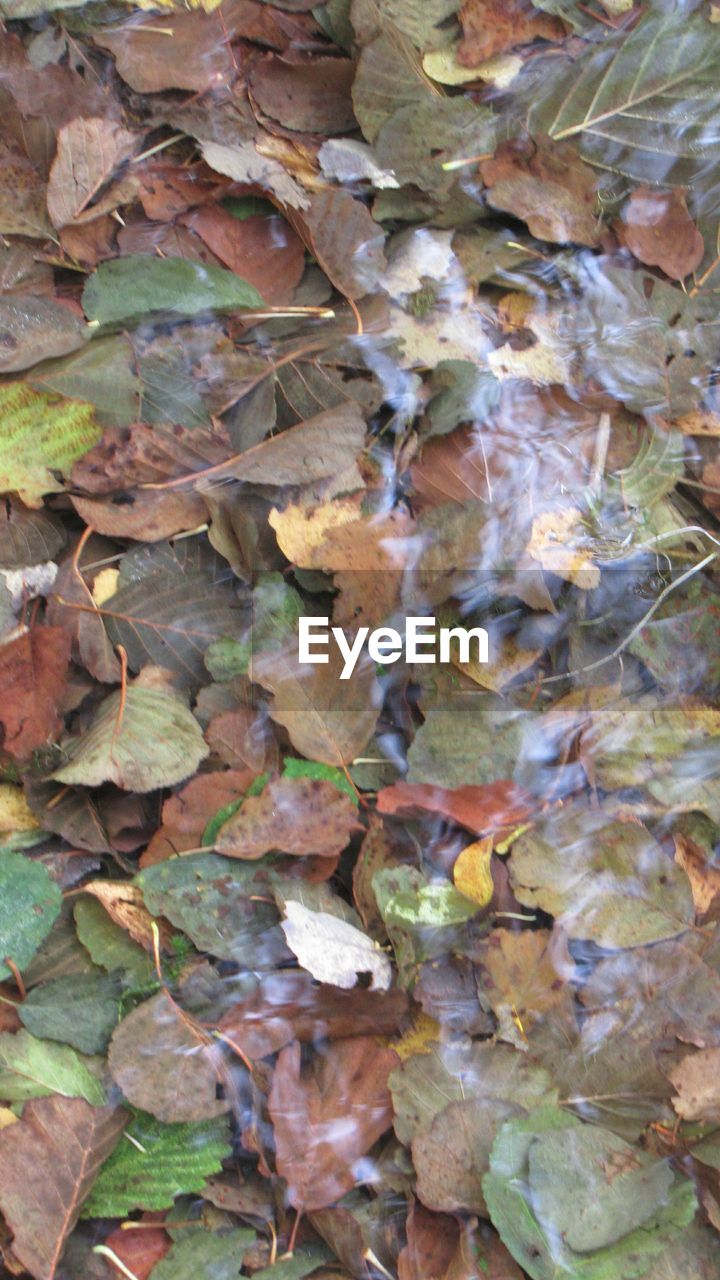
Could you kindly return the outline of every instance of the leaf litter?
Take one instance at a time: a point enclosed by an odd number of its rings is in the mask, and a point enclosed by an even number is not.
[[[234,0],[97,5],[78,0],[0,0],[3,119],[0,148],[0,1238],[5,1273],[42,1280],[293,1278],[387,1280],[718,1278],[720,1099],[720,687],[717,127],[720,26],[706,0],[601,0]],[[317,666],[297,661],[301,617],[358,634],[431,614],[442,627],[486,628],[488,663],[457,647],[436,663],[363,655],[345,680],[339,649]]]

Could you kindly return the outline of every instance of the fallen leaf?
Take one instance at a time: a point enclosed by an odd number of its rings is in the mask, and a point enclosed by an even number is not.
[[[23,383],[15,382],[0,389],[0,490],[19,493],[28,506],[39,506],[42,494],[62,491],[63,486],[57,477],[58,473],[69,473],[73,463],[90,449],[100,439],[101,431],[95,420],[92,405],[37,393]],[[63,350],[73,349],[81,343],[73,341],[70,347],[63,346]],[[78,333],[77,321],[72,317],[73,332]],[[33,351],[29,364],[37,358],[37,352]],[[31,319],[28,332],[35,332]]]
[[[4,849],[0,854],[0,980],[11,976],[11,971],[4,961],[9,957],[21,971],[26,968],[40,945],[49,933],[59,913],[62,901],[61,890],[51,877],[43,864],[24,855]]]
[[[533,813],[534,804],[531,798],[511,782],[499,782],[481,786],[464,786],[453,790],[427,784],[412,784],[401,782],[384,788],[377,794],[378,811],[389,815],[416,810],[437,813],[479,835],[505,827],[516,826]]]
[[[152,952],[154,944],[153,921],[144,904],[143,896],[139,889],[124,881],[100,880],[90,880],[83,885],[83,892],[90,894],[101,903],[111,920],[126,932],[132,940],[148,952]],[[167,948],[170,941],[167,928],[160,925],[160,944]]]
[[[149,1280],[153,1269],[168,1251],[171,1245],[171,1239],[163,1229],[160,1221],[157,1229],[123,1230],[121,1226],[107,1236],[104,1243],[132,1273],[136,1280]],[[153,1220],[153,1215],[145,1214],[141,1219],[144,1228]],[[161,1220],[164,1215],[158,1214],[154,1216]]]
[[[27,369],[40,360],[73,352],[84,345],[90,333],[82,320],[73,310],[49,298],[20,295],[0,297],[0,372],[5,373]],[[0,407],[1,416],[9,415],[19,404],[9,393],[10,389],[5,386]],[[27,389],[17,385],[15,395],[27,393]]]
[[[309,909],[300,902],[291,900],[285,903],[285,919],[282,926],[288,945],[302,966],[318,980],[342,988],[351,988],[357,985],[359,975],[370,975],[370,990],[387,990],[391,982],[391,968],[388,958],[377,944],[359,929],[334,915]]]
[[[267,304],[278,305],[291,302],[305,268],[305,255],[302,243],[290,226],[278,216],[270,217],[260,216],[238,219],[230,211],[214,205],[207,205],[184,216],[183,223],[193,230],[224,265],[255,288]]]
[[[219,772],[199,774],[163,803],[162,823],[139,860],[141,867],[151,866],[200,845],[210,816],[241,799],[252,781],[252,774],[247,770],[227,770]]]
[[[50,172],[47,195],[48,209],[53,225],[58,228],[89,218],[96,217],[108,207],[102,198],[99,205],[94,203],[115,172],[134,153],[138,141],[137,136],[106,118],[80,118],[63,127],[58,134],[57,153]]]
[[[672,279],[681,281],[698,268],[704,256],[705,250],[703,238],[689,214],[683,189],[675,188],[669,191],[661,191],[645,186],[635,188],[623,211],[621,233],[623,241],[639,261],[648,266],[658,266]]]
[[[365,206],[345,191],[328,187],[312,197],[307,208],[301,211],[290,206],[286,211],[286,216],[332,283],[345,297],[356,300],[375,290],[385,267],[383,248],[384,236]]]
[[[709,862],[703,850],[692,840],[686,836],[676,834],[674,838],[675,842],[675,861],[686,873],[689,879],[696,913],[699,917],[706,916],[708,912],[712,911],[720,894],[720,870]]]
[[[527,0],[465,0],[460,9],[463,38],[458,48],[457,55],[458,62],[464,66],[476,67],[490,57],[540,38],[552,41],[561,40],[565,33],[563,25],[557,18],[541,13]]]
[[[583,590],[593,590],[600,584],[600,571],[582,545],[588,541],[582,530],[582,514],[577,508],[567,508],[561,511],[550,511],[534,518],[527,553],[548,572],[553,573]]]
[[[388,992],[368,991],[358,987],[350,991],[341,989],[336,985],[318,984],[310,975],[301,971],[284,970],[263,976],[255,992],[246,999],[231,1007],[219,1022],[219,1030],[242,1049],[249,1058],[261,1058],[277,1052],[293,1040],[314,1044],[327,1039],[333,1041],[356,1036],[389,1035],[395,1031],[407,1010],[408,1002],[405,993],[398,990]],[[399,1053],[397,1043],[392,1046]]]
[[[482,179],[489,192],[488,201],[494,207],[509,212],[526,222],[533,235],[540,239],[560,243],[572,242],[592,246],[599,244],[602,231],[598,210],[597,191],[598,180],[594,171],[580,160],[570,144],[521,141],[502,142],[492,159],[481,162],[480,169]]]
[[[10,643],[0,647],[0,721],[4,728],[4,747],[15,759],[24,760],[35,750],[46,746],[58,737],[62,729],[62,722],[58,714],[58,706],[66,689],[70,656],[70,640],[58,627],[36,627]]]
[[[357,810],[348,797],[340,792],[332,782],[316,779],[282,778],[270,780],[259,796],[248,797],[223,827],[215,846],[218,852],[233,857],[256,859],[273,850],[296,855],[336,856],[346,847],[354,830],[358,829]]]
[[[276,655],[270,663],[258,655],[251,664],[251,677],[274,695],[269,709],[272,719],[286,728],[295,749],[307,758],[331,765],[342,765],[351,762],[367,743],[374,729],[379,708],[379,688],[372,665],[368,662],[358,663],[351,677],[343,682],[339,681],[342,659],[338,649],[331,651],[329,664],[307,667],[284,655]]]
[[[12,1253],[36,1280],[54,1280],[66,1241],[78,1219],[83,1201],[91,1188],[101,1166],[117,1144],[127,1119],[127,1113],[118,1107],[95,1108],[82,1100],[55,1097],[31,1101],[26,1104],[19,1124],[7,1127],[0,1132],[0,1205],[13,1235]]]
[[[250,71],[249,84],[253,100],[265,115],[281,122],[285,128],[298,131],[325,134],[339,134],[353,128],[355,124],[350,94],[354,73],[353,63],[349,59],[333,58],[314,58],[306,63],[291,61],[272,55],[256,62]]]
[[[210,1119],[228,1112],[231,1103],[216,1098],[220,1067],[218,1046],[209,1043],[209,1038],[195,1031],[192,1023],[164,990],[132,1010],[118,1026],[111,1040],[108,1058],[109,1071],[131,1105],[146,1111],[165,1123],[191,1122]]]
[[[687,1055],[669,1071],[669,1078],[677,1093],[672,1100],[675,1110],[683,1120],[715,1125],[720,1119],[720,1091],[718,1087],[718,1064],[720,1060],[720,1049],[714,1047],[701,1049]]]
[[[487,836],[468,846],[458,855],[453,868],[453,882],[461,894],[481,906],[487,906],[493,897],[494,887],[491,869],[491,862],[493,850],[493,836]]]
[[[274,1127],[277,1171],[287,1181],[289,1201],[298,1209],[309,1211],[331,1205],[355,1185],[357,1164],[392,1122],[392,1112],[387,1080],[398,1059],[392,1050],[380,1047],[373,1037],[359,1037],[331,1044],[322,1056],[316,1056],[309,1070],[302,1071],[300,1046],[297,1042],[282,1049],[276,1062],[268,1106]]]
[[[125,698],[120,692],[112,694],[102,702],[86,733],[66,741],[63,748],[67,762],[51,776],[64,783],[97,786],[109,781],[126,790],[144,792],[179,782],[191,775],[208,752],[198,723],[180,699],[158,690],[134,686],[127,690]]]

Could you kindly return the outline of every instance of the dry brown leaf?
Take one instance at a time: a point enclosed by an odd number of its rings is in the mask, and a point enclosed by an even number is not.
[[[708,913],[713,912],[712,918],[716,918],[715,906],[720,898],[720,868],[709,864],[706,855],[700,847],[688,837],[681,835],[675,835],[675,862],[685,870],[690,882],[696,916],[707,917]]]
[[[457,59],[460,65],[474,67],[496,54],[501,53],[540,38],[552,41],[562,40],[565,34],[565,28],[559,20],[534,8],[529,0],[465,0],[460,10],[463,38],[457,51]]]
[[[83,887],[83,892],[89,893],[100,901],[113,922],[125,930],[133,940],[146,950],[152,952],[154,943],[152,925],[156,925],[159,931],[161,948],[166,949],[170,947],[172,932],[166,922],[154,920],[144,905],[143,895],[140,889],[125,881],[96,880],[86,883]]]
[[[293,229],[278,215],[268,217],[261,215],[238,219],[228,210],[216,205],[206,205],[184,216],[182,222],[196,233],[221,263],[256,287],[268,304],[279,305],[290,302],[305,269],[305,254],[303,244]]]
[[[671,279],[682,280],[696,269],[702,261],[705,252],[703,238],[688,212],[684,189],[678,188],[662,191],[642,185],[633,192],[623,212],[622,224],[619,229],[622,240],[641,263],[650,266],[658,266]]]
[[[387,265],[383,252],[384,234],[365,205],[345,191],[337,188],[328,188],[312,196],[308,209],[302,211],[292,208],[286,209],[286,216],[332,283],[345,297],[356,300],[375,290]]]
[[[677,1091],[672,1100],[676,1112],[686,1121],[699,1121],[716,1124],[720,1121],[720,1047],[704,1048],[686,1055],[681,1061],[668,1072],[669,1079]]]
[[[0,719],[5,731],[3,746],[15,759],[25,759],[35,750],[46,746],[60,735],[64,725],[57,711],[66,688],[70,656],[70,639],[60,627],[34,627],[23,635],[0,648]]]
[[[460,1243],[460,1229],[458,1221],[451,1216],[432,1212],[414,1199],[406,1221],[407,1242],[398,1256],[398,1280],[444,1280]]]
[[[322,779],[280,777],[269,781],[260,795],[247,798],[239,810],[223,826],[216,844],[217,851],[227,856],[248,859],[256,859],[273,850],[299,856],[310,855],[334,857],[346,847],[353,832],[359,828],[357,808],[346,794],[340,791],[332,782]]]
[[[46,185],[36,168],[22,153],[4,143],[0,143],[0,232],[4,234],[26,235],[35,238],[43,238],[50,231],[45,204]]]
[[[482,179],[488,189],[487,199],[492,206],[511,213],[527,223],[530,230],[537,238],[557,243],[571,242],[591,246],[599,244],[602,229],[597,206],[597,174],[581,160],[571,145],[549,141],[514,140],[501,144],[492,159],[484,161],[479,167]]]
[[[139,141],[138,136],[110,120],[103,118],[79,118],[66,125],[58,134],[57,153],[50,172],[47,195],[48,211],[54,226],[59,228],[71,223],[93,219],[115,207],[121,200],[115,197],[110,205],[103,199],[100,204],[94,203],[119,166],[133,154]]]
[[[380,704],[380,691],[373,667],[369,662],[359,662],[349,680],[339,680],[344,661],[336,645],[330,651],[328,664],[309,667],[298,664],[295,655],[274,655],[265,659],[259,656],[251,663],[251,678],[273,694],[270,710],[271,718],[285,727],[296,750],[309,759],[332,765],[342,765],[352,762],[373,735]]]
[[[191,493],[154,493],[137,490],[127,495],[128,501],[118,504],[109,499],[72,498],[73,505],[82,519],[99,533],[109,537],[128,538],[145,542],[158,542],[197,528],[207,519],[207,509],[201,496]]]
[[[248,770],[227,770],[197,775],[177,793],[165,801],[162,810],[162,825],[153,837],[140,859],[140,866],[144,868],[178,855],[188,849],[199,847],[209,819],[220,810],[243,796],[253,779],[253,774]]]
[[[392,1124],[392,1106],[387,1080],[399,1061],[397,1055],[371,1037],[359,1037],[332,1042],[322,1056],[316,1055],[308,1069],[302,1070],[300,1044],[296,1042],[284,1048],[277,1059],[268,1105],[275,1132],[276,1163],[279,1174],[287,1180],[289,1200],[296,1208],[306,1210],[321,1209],[335,1202],[358,1182],[358,1161]]]
[[[354,63],[347,58],[315,57],[307,62],[291,61],[272,55],[256,62],[250,72],[249,85],[253,100],[262,113],[280,122],[285,128],[295,131],[325,134],[338,134],[356,128],[350,95],[355,70]]]
[[[232,710],[223,712],[213,717],[206,731],[206,740],[212,751],[226,764],[234,769],[245,769],[255,775],[274,770],[278,764],[278,750],[266,717],[262,712],[246,707],[237,707]]]
[[[111,1153],[119,1139],[127,1119],[127,1112],[117,1107],[93,1107],[82,1099],[57,1096],[32,1099],[25,1105],[20,1123],[6,1127],[0,1133],[0,1207],[13,1234],[12,1252],[36,1280],[53,1280],[68,1236],[78,1220],[82,1206],[102,1164]]]
[[[194,1122],[223,1114],[229,1110],[230,1103],[216,1098],[218,1080],[222,1078],[221,1052],[218,1044],[211,1042],[180,1009],[164,989],[137,1007],[123,1019],[113,1034],[108,1055],[108,1066],[113,1077],[131,1104],[150,1113],[165,1123]]]

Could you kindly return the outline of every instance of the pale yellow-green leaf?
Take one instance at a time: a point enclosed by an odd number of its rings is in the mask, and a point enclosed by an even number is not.
[[[181,699],[155,689],[133,686],[127,690],[124,708],[118,691],[102,702],[92,722],[82,734],[63,743],[67,761],[53,776],[59,781],[72,785],[98,786],[109,781],[124,789],[143,793],[179,782],[195,772],[200,762],[209,753],[199,725]]]
[[[38,506],[43,494],[62,491],[63,485],[53,472],[68,473],[74,463],[99,441],[102,432],[95,420],[93,405],[80,401],[68,400],[36,392],[23,383],[17,382],[0,387],[0,492],[17,492],[29,506]]]

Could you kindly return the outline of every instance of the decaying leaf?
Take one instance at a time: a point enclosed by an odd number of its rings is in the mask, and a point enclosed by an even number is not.
[[[287,1180],[290,1202],[304,1210],[320,1209],[336,1201],[356,1183],[355,1166],[392,1122],[388,1075],[398,1061],[392,1049],[381,1048],[373,1037],[359,1037],[334,1043],[322,1057],[315,1057],[310,1070],[302,1071],[299,1043],[290,1044],[280,1052],[274,1071],[268,1109],[274,1125],[278,1172]]]
[[[27,1102],[19,1124],[7,1127],[0,1132],[0,1206],[13,1233],[12,1253],[36,1280],[54,1280],[65,1243],[79,1216],[82,1205],[102,1164],[118,1142],[128,1115],[119,1107],[96,1108],[80,1099],[48,1098]]]
[[[359,975],[370,975],[370,989],[387,990],[391,981],[391,966],[386,956],[374,941],[351,924],[326,912],[316,912],[295,901],[288,901],[285,906],[285,917],[282,927],[288,944],[302,966],[317,979],[342,988],[355,987]]]
[[[623,213],[622,237],[624,242],[638,260],[648,266],[659,266],[671,279],[682,280],[700,265],[705,252],[703,239],[688,211],[684,192],[680,189],[663,192],[643,186],[634,191]]]

